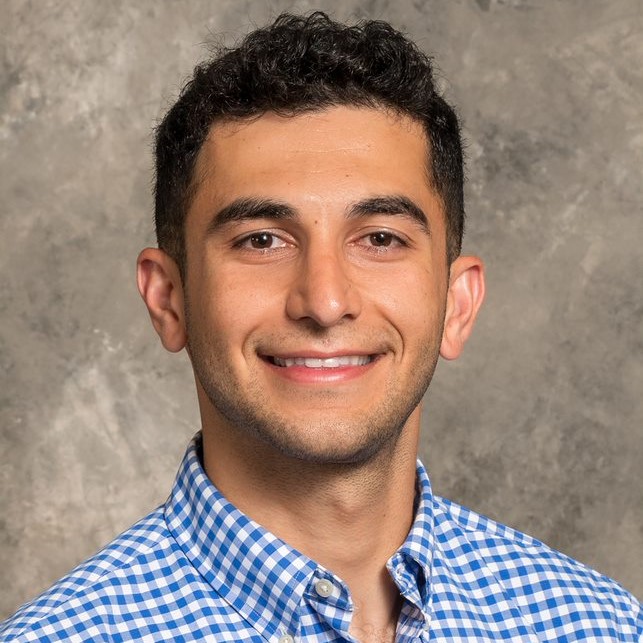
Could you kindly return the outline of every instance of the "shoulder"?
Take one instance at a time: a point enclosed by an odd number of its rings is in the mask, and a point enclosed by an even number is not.
[[[507,601],[511,602],[536,629],[541,631],[558,629],[562,632],[574,629],[575,622],[578,628],[591,634],[592,627],[596,628],[595,634],[609,632],[620,640],[638,640],[643,634],[643,615],[640,602],[616,582],[534,538],[443,498],[435,497],[436,542],[456,573],[477,565],[482,566],[497,583]]]
[[[168,534],[162,507],[138,522],[95,555],[83,563],[34,600],[24,605],[8,620],[0,626],[0,641],[39,640],[44,637],[48,640],[67,640],[99,621],[102,607],[111,603],[117,603],[129,594],[131,600],[139,587],[153,585],[154,579],[166,578],[176,573],[180,564],[175,552],[175,546]]]

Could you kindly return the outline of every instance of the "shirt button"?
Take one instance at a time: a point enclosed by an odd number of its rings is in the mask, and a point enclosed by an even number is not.
[[[333,590],[333,586],[331,582],[325,579],[319,579],[315,584],[315,590],[317,594],[321,597],[326,598],[331,595]]]
[[[286,634],[279,637],[278,642],[279,643],[294,643],[294,638],[290,635]]]

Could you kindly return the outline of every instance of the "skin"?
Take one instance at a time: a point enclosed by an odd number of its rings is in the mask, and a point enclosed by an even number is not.
[[[164,347],[173,352],[187,348],[194,369],[203,427],[204,465],[210,478],[231,502],[278,536],[342,578],[348,584],[356,607],[350,633],[362,640],[393,640],[400,603],[397,589],[385,568],[386,561],[403,542],[412,522],[421,399],[431,379],[439,355],[449,360],[458,357],[469,335],[485,292],[481,259],[463,256],[447,265],[444,208],[427,177],[427,141],[420,125],[408,118],[377,109],[336,107],[289,118],[269,113],[250,121],[216,123],[197,159],[195,196],[186,218],[187,276],[184,284],[174,261],[160,249],[146,248],[138,258],[138,286]],[[332,368],[283,365],[288,358],[335,358],[358,355],[363,363]]]

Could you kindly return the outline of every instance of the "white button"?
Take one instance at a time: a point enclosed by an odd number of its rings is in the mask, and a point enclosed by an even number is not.
[[[329,580],[323,579],[319,579],[315,584],[315,590],[318,595],[324,598],[328,597],[332,594],[333,586]]]
[[[294,638],[290,635],[286,634],[279,637],[278,642],[279,643],[294,643]]]

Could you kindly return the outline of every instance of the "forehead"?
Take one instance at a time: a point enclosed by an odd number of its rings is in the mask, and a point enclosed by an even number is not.
[[[312,204],[326,210],[343,211],[347,202],[375,194],[392,194],[403,195],[420,204],[423,209],[440,213],[439,199],[430,185],[428,142],[422,125],[409,117],[388,110],[339,106],[290,116],[267,113],[253,119],[218,122],[213,125],[199,153],[195,170],[194,195],[188,221],[196,216],[196,212],[210,212],[239,197],[276,198],[302,208]]]
[[[325,166],[334,167],[357,160],[368,159],[371,165],[384,167],[407,162],[418,165],[417,171],[426,172],[428,165],[428,142],[422,125],[409,117],[390,110],[339,106],[317,111],[307,112],[293,116],[285,116],[270,112],[253,119],[227,120],[213,125],[198,155],[195,175],[198,180],[227,177],[248,164],[254,169],[268,158],[281,163],[303,164],[302,170],[320,170]]]

